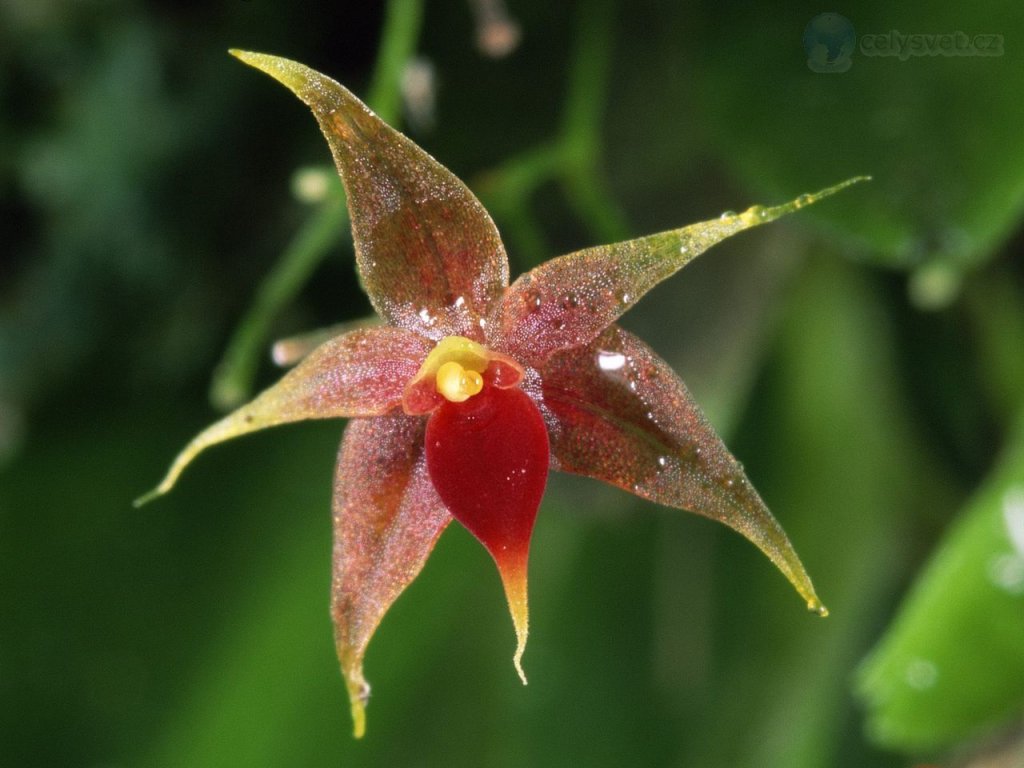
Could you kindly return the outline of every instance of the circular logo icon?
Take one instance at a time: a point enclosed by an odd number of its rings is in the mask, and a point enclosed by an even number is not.
[[[807,59],[807,65],[812,71],[824,73],[840,73],[849,70],[852,65],[852,55],[855,47],[856,37],[854,27],[848,19],[838,14],[829,12],[820,14],[812,19],[805,28],[803,35],[803,44]]]

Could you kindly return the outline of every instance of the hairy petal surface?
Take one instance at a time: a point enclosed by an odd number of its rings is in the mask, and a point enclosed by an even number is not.
[[[373,306],[389,324],[420,330],[435,339],[454,334],[482,340],[480,323],[508,283],[508,264],[504,248],[489,214],[461,181],[402,134],[389,127],[343,86],[302,64],[275,56],[232,50],[234,56],[280,81],[312,109],[328,142],[347,193],[358,269]]]
[[[412,331],[390,327],[380,327],[354,331],[320,345],[277,383],[248,403],[212,425],[195,437],[176,458],[166,476],[156,489],[135,502],[141,504],[169,491],[185,468],[201,452],[212,445],[268,427],[309,419],[370,416],[383,414],[399,406],[406,383],[412,378],[433,345],[430,340]]]
[[[631,307],[648,291],[715,244],[739,232],[773,220],[813,203],[865,178],[858,177],[776,207],[753,206],[741,214],[724,214],[718,218],[674,230],[619,243],[586,249],[551,260],[523,275],[508,289],[490,329],[492,346],[523,362],[538,367],[550,353],[588,343]]]
[[[424,419],[397,415],[349,422],[340,450],[334,486],[334,542],[332,592],[332,612],[337,652],[349,693],[356,738],[365,732],[365,705],[370,691],[362,670],[366,646],[387,610],[421,570],[438,537],[451,520],[428,475],[423,449]]]
[[[553,418],[551,451],[554,468],[599,479],[661,504],[691,511],[715,519],[733,528],[759,547],[789,580],[813,612],[827,613],[789,540],[750,483],[739,464],[718,437],[679,378],[661,358],[635,336],[614,325],[587,346],[555,354],[542,371],[544,401]]]

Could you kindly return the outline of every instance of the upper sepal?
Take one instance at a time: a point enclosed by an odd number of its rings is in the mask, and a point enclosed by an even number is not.
[[[329,144],[347,193],[358,269],[372,304],[387,323],[418,330],[435,339],[455,334],[482,339],[481,323],[508,283],[508,263],[502,242],[488,213],[463,182],[399,132],[388,126],[342,85],[302,64],[275,56],[234,50],[231,54],[282,82],[312,109]]]

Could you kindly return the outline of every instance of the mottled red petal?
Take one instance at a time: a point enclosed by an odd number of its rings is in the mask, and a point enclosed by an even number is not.
[[[444,402],[429,418],[426,435],[427,464],[434,485],[451,514],[476,536],[492,555],[500,572],[517,635],[517,648],[514,659],[516,668],[525,684],[521,661],[528,633],[527,566],[530,538],[548,473],[549,451],[547,431],[539,410],[532,400],[517,387],[503,389],[487,384],[482,392],[462,403]]]
[[[715,244],[741,231],[771,221],[830,195],[862,179],[858,177],[810,195],[804,195],[787,204],[769,208],[755,206],[740,214],[724,214],[716,219],[629,241],[587,249],[551,260],[523,275],[510,287],[488,330],[489,344],[523,363],[539,367],[548,355],[559,350],[587,344],[638,301],[645,293]]]
[[[411,331],[388,326],[354,331],[320,345],[279,381],[247,404],[210,426],[193,439],[177,457],[160,485],[136,503],[140,504],[170,490],[186,466],[202,451],[215,444],[268,427],[309,419],[369,416],[385,413],[400,406],[405,384],[412,378],[433,345],[427,338]]]
[[[459,179],[405,137],[384,123],[349,91],[331,79],[297,62],[257,53],[231,51],[242,61],[268,74],[289,88],[312,109],[327,139],[347,192],[358,268],[373,306],[388,323],[421,331],[436,339],[453,334],[482,340],[481,322],[508,282],[508,265],[503,245],[489,214]]]
[[[367,644],[387,610],[421,570],[436,541],[451,519],[432,485],[426,468],[423,447],[424,419],[401,416],[354,420],[347,426],[338,459],[334,496],[334,544],[332,594],[332,606],[337,652],[349,693],[356,737],[362,736],[365,728],[365,705],[369,690],[361,669]]]
[[[757,545],[791,582],[813,612],[826,613],[807,574],[786,535],[750,483],[739,464],[718,437],[679,378],[657,354],[629,332],[613,326],[587,346],[554,355],[542,372],[544,401],[556,421],[551,433],[553,466],[561,470],[600,479],[658,503],[691,511],[725,523]]]

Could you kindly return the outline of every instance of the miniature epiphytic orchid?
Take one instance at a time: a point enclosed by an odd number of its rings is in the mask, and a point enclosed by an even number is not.
[[[197,454],[212,445],[259,429],[307,419],[348,418],[334,481],[332,611],[338,655],[350,697],[356,735],[363,735],[368,687],[362,671],[367,644],[386,611],[420,571],[439,536],[454,517],[480,540],[497,564],[516,632],[515,667],[525,684],[521,661],[527,638],[527,562],[531,535],[549,468],[593,477],[659,503],[705,515],[732,527],[758,546],[791,582],[812,612],[827,613],[790,542],[677,376],[654,351],[614,322],[648,291],[712,245],[736,233],[777,218],[847,186],[852,180],[777,207],[762,207],[627,242],[587,249],[549,261],[510,283],[506,253],[492,220],[467,186],[408,139],[388,126],[340,84],[296,62],[262,54],[232,51],[239,59],[281,81],[312,109],[329,144],[347,193],[358,270],[371,302],[385,324],[346,332],[321,344],[270,389],[199,434],[179,455],[151,497],[167,492]]]

